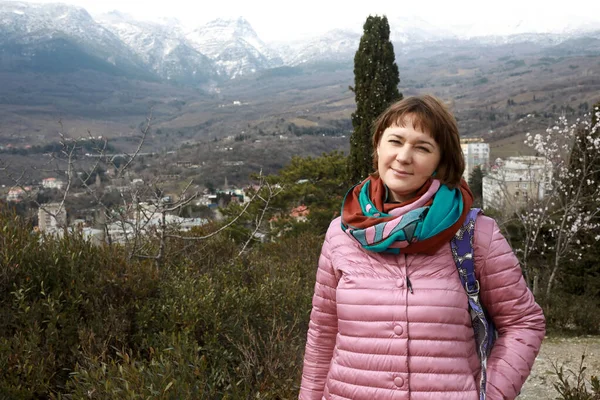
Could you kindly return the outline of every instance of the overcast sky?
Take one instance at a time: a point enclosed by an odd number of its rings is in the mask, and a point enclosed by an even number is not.
[[[36,3],[52,3],[61,2],[80,6],[93,13],[118,10],[142,19],[155,19],[159,17],[175,17],[188,26],[195,27],[219,17],[235,18],[241,16],[247,19],[260,37],[265,40],[304,38],[336,28],[360,30],[367,15],[387,15],[390,20],[404,16],[416,16],[440,26],[472,24],[477,22],[487,24],[493,31],[503,31],[504,27],[513,26],[520,20],[540,31],[540,26],[559,27],[582,20],[590,24],[595,22],[600,28],[600,0],[571,0],[564,2],[553,2],[546,0],[505,0],[501,1],[469,0],[356,0],[306,0],[296,1],[274,0],[164,0],[160,1],[152,0],[24,0]],[[561,7],[548,5],[558,3]]]

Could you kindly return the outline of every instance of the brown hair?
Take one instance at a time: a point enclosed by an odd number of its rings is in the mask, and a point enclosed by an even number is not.
[[[381,114],[373,124],[374,129],[373,140],[373,166],[377,171],[378,163],[377,147],[384,131],[391,126],[395,125],[403,127],[407,118],[410,117],[414,128],[430,134],[439,147],[441,158],[435,177],[448,186],[455,187],[460,183],[465,167],[465,163],[460,141],[456,119],[439,98],[429,95],[423,95],[405,98],[391,105]]]

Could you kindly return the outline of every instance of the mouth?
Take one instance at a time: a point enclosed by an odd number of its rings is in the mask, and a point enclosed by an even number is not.
[[[398,170],[391,168],[391,170],[394,174],[395,175],[401,177],[407,177],[413,175],[412,173],[409,173],[405,171]]]

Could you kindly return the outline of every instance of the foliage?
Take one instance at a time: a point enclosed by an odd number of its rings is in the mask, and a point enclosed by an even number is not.
[[[22,399],[37,398],[70,398],[125,399],[158,397],[167,399],[190,398],[291,398],[297,395],[302,358],[318,253],[323,237],[309,232],[261,245],[240,257],[229,235],[219,235],[200,242],[174,241],[172,256],[159,268],[150,260],[131,258],[118,246],[93,246],[75,233],[61,239],[31,234],[31,228],[20,218],[3,211],[0,215],[0,311],[0,398]]]
[[[546,320],[548,330],[560,334],[596,334],[600,333],[600,319],[597,313],[590,312],[590,310],[596,310],[600,308],[600,297],[588,294],[590,293],[578,294],[569,293],[565,290],[554,290],[549,299],[545,299],[544,313]]]
[[[352,115],[352,123],[354,130],[350,140],[349,179],[353,183],[357,183],[364,179],[372,170],[372,154],[373,150],[371,126],[375,119],[393,102],[403,98],[397,87],[400,81],[398,68],[395,62],[393,46],[390,40],[390,30],[387,17],[369,16],[363,26],[364,32],[354,59],[354,71],[355,85],[352,89],[355,94],[357,109]]]
[[[298,230],[303,228],[323,234],[325,233],[332,219],[338,216],[343,197],[349,188],[345,178],[347,159],[342,153],[335,151],[315,158],[309,157],[304,158],[294,157],[291,162],[276,175],[269,177],[271,183],[279,185],[284,189],[275,201],[274,206],[279,215],[276,227],[278,231],[289,229]],[[290,207],[296,207],[301,205],[307,206],[310,213],[306,222],[302,224],[295,224],[285,215],[290,211]]]
[[[596,153],[600,152],[600,126],[597,119],[600,115],[600,102],[593,106],[593,113],[586,115],[592,120],[582,126],[578,127],[573,148],[569,162],[571,169],[587,175],[590,182],[600,182],[600,156]],[[584,196],[600,197],[597,192],[597,187],[589,183],[581,188]],[[597,207],[597,203],[591,202],[586,204],[588,213],[594,213],[592,208]],[[598,220],[600,216],[596,215],[593,219]]]
[[[545,294],[548,299],[560,268],[566,264],[580,261],[586,250],[595,246],[600,239],[598,217],[600,213],[600,181],[598,181],[600,162],[600,123],[592,124],[592,118],[577,121],[571,125],[563,116],[555,126],[547,129],[545,134],[528,135],[525,143],[535,149],[538,155],[544,158],[551,167],[550,173],[541,183],[544,193],[543,199],[532,199],[526,208],[516,214],[523,225],[526,236],[523,245],[523,258],[525,266],[530,255],[536,252],[553,254],[549,268]]]
[[[275,242],[257,243],[246,252],[239,251],[247,235],[231,229],[202,241],[188,241],[185,237],[173,238],[163,263],[158,269],[153,260],[133,257],[121,246],[94,246],[75,233],[61,238],[32,234],[28,222],[5,210],[0,213],[0,397],[12,399],[59,398],[131,399],[144,398],[286,399],[297,396],[317,259],[323,238],[320,231],[338,208],[346,187],[343,177],[345,158],[337,152],[316,158],[296,159],[277,176],[268,177],[270,187],[282,186],[281,196],[273,198],[273,210],[289,210],[290,206],[304,203],[323,213],[309,224],[290,223]],[[598,306],[587,304],[563,313],[574,316],[564,324],[585,324],[585,311]],[[194,229],[190,235],[202,238],[219,227],[210,225]],[[548,321],[559,321],[561,308],[553,307]],[[142,244],[151,249],[159,244],[150,240]]]
[[[139,263],[128,263],[126,257],[118,250],[93,247],[78,236],[67,236],[62,240],[30,234],[30,228],[19,219],[3,212],[1,220],[2,231],[0,235],[3,244],[0,254],[1,265],[0,312],[0,390],[15,394],[16,398],[50,394],[61,389],[78,359],[78,349],[85,345],[90,346],[97,344],[109,353],[111,346],[119,347],[128,342],[127,337],[132,326],[131,313],[135,309],[134,300],[141,302],[155,290],[155,271]]]
[[[0,154],[36,155],[52,153],[60,153],[64,148],[64,144],[59,142],[53,142],[42,145],[36,145],[26,148],[18,148],[14,147],[2,148],[0,150]],[[85,152],[96,152],[101,145],[101,142],[93,138],[81,138],[79,141],[79,147],[78,156],[83,156]],[[116,152],[115,147],[111,144],[105,144],[105,150],[109,152]]]
[[[290,123],[287,130],[297,136],[308,135],[312,135],[338,137],[352,132],[352,127],[351,120],[347,119],[330,121],[324,127],[322,123],[316,126],[298,126],[294,123]]]
[[[538,302],[543,305],[549,331],[590,334],[600,334],[600,315],[588,311],[600,307],[600,245],[599,215],[600,205],[600,182],[597,175],[600,170],[600,142],[597,118],[595,114],[570,124],[563,118],[543,134],[528,135],[526,144],[536,150],[538,156],[546,161],[545,174],[536,176],[532,171],[530,183],[539,184],[545,195],[542,199],[530,198],[526,206],[508,215],[497,212],[496,218],[520,260],[526,280],[533,290]],[[543,293],[537,291],[541,285],[546,285]],[[490,215],[490,210],[486,210],[486,214]]]
[[[234,241],[241,243],[250,236],[258,234],[262,237],[274,238],[282,235],[293,236],[308,232],[319,234],[324,234],[332,221],[339,213],[343,198],[348,189],[345,177],[347,158],[342,153],[336,151],[317,157],[293,157],[290,163],[277,174],[271,175],[266,178],[266,183],[257,195],[261,199],[270,199],[267,208],[265,201],[251,204],[235,226],[231,227],[230,234]],[[232,204],[222,211],[229,220],[241,214],[242,205]],[[307,214],[302,218],[292,215],[292,211],[298,208],[306,208]],[[262,215],[262,210],[266,210],[259,227],[257,225],[258,216]],[[247,195],[254,196],[254,191],[249,191]]]
[[[575,378],[575,383],[572,387],[568,374],[564,371],[563,366],[558,367],[557,365],[553,363],[554,370],[558,378],[558,382],[553,385],[560,395],[556,400],[600,400],[600,382],[597,376],[592,375],[589,382],[589,386],[591,387],[591,393],[588,389],[588,385],[585,378],[585,372],[587,368],[584,365],[585,355],[582,355],[580,364],[577,373],[570,370],[566,371]]]

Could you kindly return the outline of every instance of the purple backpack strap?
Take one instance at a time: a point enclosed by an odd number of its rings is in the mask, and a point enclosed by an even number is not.
[[[459,275],[461,281],[467,293],[470,313],[476,344],[477,350],[481,363],[480,394],[480,400],[486,400],[487,364],[487,358],[490,352],[496,336],[496,332],[492,320],[487,313],[481,303],[479,296],[479,292],[480,286],[476,276],[475,269],[473,245],[474,232],[476,217],[482,210],[475,208],[470,210],[464,223],[451,241],[451,247],[452,253]]]

